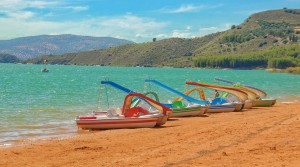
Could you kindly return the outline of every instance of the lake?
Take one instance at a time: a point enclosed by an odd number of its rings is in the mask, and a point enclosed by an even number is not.
[[[182,92],[193,87],[185,85],[185,81],[189,80],[220,84],[225,84],[218,81],[214,81],[215,76],[259,88],[267,92],[269,98],[277,98],[281,102],[298,102],[300,99],[300,75],[296,75],[283,73],[271,73],[264,70],[233,70],[211,69],[185,68],[158,68],[136,67],[115,67],[93,66],[75,66],[53,65],[48,65],[49,73],[40,72],[44,65],[24,64],[0,64],[0,147],[8,146],[26,141],[31,141],[45,139],[52,137],[63,137],[77,134],[78,130],[74,120],[77,115],[89,113],[96,110],[100,107],[107,106],[118,106],[122,105],[125,94],[112,88],[103,89],[100,85],[100,80],[111,80],[137,92],[143,92],[150,87],[144,84],[144,80],[150,78],[155,79],[173,88]],[[166,101],[177,96],[159,88],[150,86],[159,94],[160,101]],[[205,90],[207,96],[213,96],[213,91],[209,90]],[[108,100],[102,101],[103,94],[108,94]]]

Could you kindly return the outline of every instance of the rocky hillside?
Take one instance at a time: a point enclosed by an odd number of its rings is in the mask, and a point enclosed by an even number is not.
[[[18,38],[10,40],[0,40],[0,53],[14,55],[19,58],[24,60],[26,59],[33,58],[44,55],[56,55],[68,53],[72,52],[76,52],[89,51],[97,49],[107,48],[120,45],[132,43],[131,41],[120,39],[108,37],[91,37],[87,36],[67,35],[41,35],[39,36],[34,36]]]
[[[110,48],[78,53],[71,53],[58,56],[48,56],[31,60],[27,62],[38,63],[42,63],[43,59],[47,59],[50,63],[57,64],[97,65],[101,65],[144,66],[162,66],[185,67],[189,67],[193,66],[195,61],[201,57],[227,55],[240,55],[253,52],[258,52],[269,49],[270,47],[285,46],[292,45],[298,47],[300,39],[300,9],[282,9],[280,10],[273,10],[257,13],[252,15],[239,25],[232,25],[231,29],[226,31],[209,35],[202,37],[190,39],[174,38],[153,42],[138,44],[129,44]]]
[[[246,19],[242,24],[238,25],[232,25],[231,29],[224,32],[218,37],[194,51],[195,55],[209,55],[232,54],[238,54],[251,52],[256,51],[264,50],[272,46],[277,46],[293,44],[299,44],[300,40],[300,33],[299,29],[300,23],[300,10],[281,9],[283,10],[272,10],[258,13],[254,14]]]
[[[20,62],[22,61],[15,56],[7,54],[0,54],[0,63],[15,63]]]

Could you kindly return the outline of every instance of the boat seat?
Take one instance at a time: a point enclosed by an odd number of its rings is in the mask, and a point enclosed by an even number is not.
[[[213,100],[211,103],[211,105],[224,104],[229,102],[227,100],[223,98],[218,97],[214,99]]]
[[[107,112],[107,116],[110,117],[118,117],[119,115],[115,109],[108,109]]]
[[[150,112],[141,107],[134,107],[129,109],[124,113],[125,118],[126,117],[138,117],[142,115],[148,115],[149,113]]]
[[[155,108],[147,103],[144,102],[142,103],[137,107],[140,107],[152,114],[154,113],[158,113],[159,111]],[[143,115],[145,115],[144,113]]]
[[[183,103],[185,102],[180,101],[176,101],[174,102],[173,103],[173,108],[185,108],[186,106],[187,105]]]
[[[116,108],[115,110],[116,114],[121,115],[122,115],[122,111],[121,108]]]

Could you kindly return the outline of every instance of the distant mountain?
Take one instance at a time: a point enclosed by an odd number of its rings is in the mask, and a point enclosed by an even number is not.
[[[193,56],[193,51],[205,44],[220,34],[216,33],[204,37],[191,39],[173,38],[158,41],[139,44],[128,44],[120,46],[103,49],[96,50],[77,53],[68,53],[63,55],[57,56],[45,56],[36,58],[31,60],[28,60],[24,63],[43,63],[43,59],[47,59],[50,64],[63,64],[86,65],[90,65],[131,66],[191,66],[191,60]]]
[[[42,35],[36,36],[25,37],[8,40],[0,40],[0,53],[14,55],[19,58],[23,60],[33,58],[44,55],[58,55],[73,52],[91,51],[92,50],[106,48],[132,43],[131,41],[109,37],[92,37],[88,36],[68,35]]]
[[[229,63],[230,60],[226,57],[218,62],[213,62],[217,57],[226,56],[232,56],[236,59],[243,59],[244,54],[247,54],[247,60],[239,66],[247,66],[248,60],[250,61],[252,56],[258,57],[258,59],[264,59],[262,64],[256,64],[252,62],[254,66],[262,66],[266,67],[268,63],[267,60],[270,55],[277,58],[285,57],[291,57],[293,62],[300,60],[300,54],[298,52],[300,45],[300,9],[282,9],[280,10],[273,10],[257,13],[252,15],[239,25],[232,25],[231,29],[226,31],[212,34],[202,37],[188,39],[178,38],[174,38],[139,44],[128,44],[120,46],[78,53],[70,53],[58,56],[48,56],[27,61],[31,63],[43,63],[42,59],[47,59],[49,63],[58,64],[96,65],[141,66],[160,66],[183,67],[203,66],[214,67],[227,67],[222,64],[231,63],[234,68],[235,60]],[[275,47],[280,49],[271,49]],[[298,65],[296,63],[290,65]],[[201,60],[198,59],[205,58]]]
[[[13,63],[20,62],[22,61],[15,56],[7,54],[0,54],[0,63]]]

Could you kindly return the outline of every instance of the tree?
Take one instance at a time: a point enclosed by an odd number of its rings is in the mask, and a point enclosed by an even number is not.
[[[156,42],[156,38],[153,38],[153,42]]]

